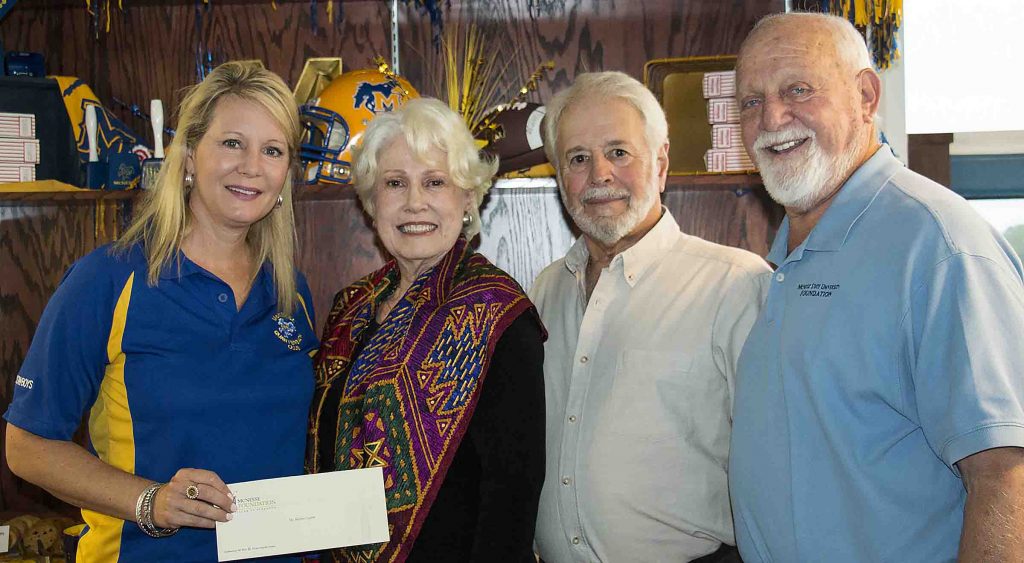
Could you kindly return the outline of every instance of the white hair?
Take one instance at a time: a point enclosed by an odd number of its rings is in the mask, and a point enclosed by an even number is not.
[[[846,68],[855,73],[866,68],[873,68],[864,37],[860,33],[849,20],[839,16],[829,14],[810,12],[773,13],[760,19],[740,47],[740,59],[745,49],[760,32],[775,25],[793,22],[794,25],[819,25],[827,29],[832,40],[832,44],[838,59]]]
[[[571,86],[555,95],[548,104],[544,124],[544,148],[548,158],[561,177],[561,170],[558,151],[556,146],[558,125],[562,115],[566,109],[583,100],[606,99],[616,99],[624,101],[639,112],[645,123],[645,139],[652,154],[656,156],[658,149],[668,141],[668,126],[664,111],[652,92],[636,79],[624,73],[616,71],[605,71],[579,74]]]
[[[480,232],[479,208],[486,193],[491,186],[498,164],[497,158],[482,156],[474,139],[462,118],[441,101],[433,98],[418,98],[409,101],[399,109],[378,115],[369,123],[358,147],[353,148],[353,163],[351,178],[361,203],[370,217],[374,217],[373,191],[378,179],[378,159],[380,154],[398,135],[402,135],[415,156],[427,163],[427,154],[434,148],[446,154],[446,168],[454,184],[460,188],[473,193],[472,221],[461,230],[470,239]]]

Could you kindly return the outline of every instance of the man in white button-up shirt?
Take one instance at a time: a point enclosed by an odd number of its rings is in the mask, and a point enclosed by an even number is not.
[[[750,252],[714,244],[684,233],[660,202],[668,167],[667,123],[658,101],[640,82],[620,72],[585,73],[548,104],[544,146],[557,170],[562,199],[582,235],[567,254],[540,273],[531,293],[550,335],[545,347],[547,422],[547,463],[536,533],[537,550],[545,563],[662,561],[681,562],[706,557],[710,561],[737,560],[727,486],[727,472],[734,374],[737,357],[760,307],[770,273],[765,261]]]

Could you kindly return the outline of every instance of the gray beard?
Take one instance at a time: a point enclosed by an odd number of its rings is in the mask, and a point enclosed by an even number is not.
[[[848,150],[836,156],[828,156],[817,143],[815,138],[811,137],[806,142],[810,143],[808,154],[802,163],[792,163],[788,166],[775,165],[759,151],[755,151],[754,161],[758,166],[765,187],[772,199],[784,207],[803,212],[813,207],[829,194],[835,191],[851,172],[857,161],[859,149],[854,142]]]
[[[649,188],[643,191],[640,199],[635,199],[623,188],[589,188],[581,196],[578,204],[573,204],[569,202],[564,189],[560,189],[563,200],[571,217],[582,233],[598,242],[611,247],[624,237],[634,231],[650,211],[651,207],[657,203],[657,190]],[[616,217],[595,217],[588,215],[582,202],[589,198],[623,194],[627,196],[627,211],[623,214]]]

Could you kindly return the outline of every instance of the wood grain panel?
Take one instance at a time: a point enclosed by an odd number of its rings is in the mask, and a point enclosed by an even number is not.
[[[767,255],[784,213],[783,209],[771,200],[763,188],[737,187],[733,190],[707,189],[667,190],[662,201],[678,222],[682,231],[717,243],[746,249],[763,257]]]
[[[942,133],[938,134],[914,134],[908,135],[908,167],[913,170],[944,186],[949,186],[951,182],[951,164],[949,147],[953,140],[953,133]]]
[[[555,68],[536,95],[538,100],[549,99],[551,92],[565,88],[580,71],[620,70],[641,80],[644,62],[657,58],[735,53],[746,34],[760,16],[785,10],[783,0],[750,0],[687,2],[671,0],[620,1],[608,0],[570,0],[563,2],[536,0],[452,0],[447,22],[475,23],[492,37],[493,48],[502,59],[514,59],[505,78],[505,88],[516,89],[541,61],[554,60]],[[430,24],[423,18],[407,16],[401,25],[403,72],[415,84],[436,96],[438,92],[426,75],[438,68]]]
[[[300,201],[295,204],[299,249],[297,257],[297,266],[306,276],[313,296],[318,334],[322,332],[323,322],[333,302],[333,297],[339,290],[383,265],[385,253],[379,246],[369,221],[355,197],[332,201]]]
[[[309,56],[342,56],[347,69],[369,67],[375,55],[389,56],[387,2],[346,2],[343,8],[344,20],[328,21],[324,2],[318,3],[316,29],[313,25],[308,2],[281,2],[275,11],[268,2],[222,4],[215,1],[198,9],[190,3],[134,5],[128,0],[124,12],[113,12],[110,31],[96,34],[83,2],[69,5],[48,0],[22,0],[0,24],[7,49],[44,52],[48,74],[75,75],[87,82],[107,108],[116,112],[136,133],[151,142],[148,124],[113,103],[114,98],[141,106],[147,112],[150,98],[162,98],[168,111],[178,106],[183,88],[197,82],[197,52],[212,52],[215,63],[235,59],[259,59],[293,85]]]
[[[528,291],[538,274],[550,263],[563,256],[570,247],[578,234],[564,210],[556,188],[508,188],[492,191],[481,208],[482,230],[478,242],[478,251],[512,276]]]
[[[0,411],[5,412],[12,396],[14,379],[20,368],[42,311],[66,270],[74,261],[107,239],[96,240],[96,209],[94,205],[69,202],[65,204],[0,206],[0,309],[3,313],[0,322]],[[68,507],[42,491],[13,476],[8,469],[5,456],[0,456],[0,509],[67,513]],[[5,422],[0,422],[0,449],[4,443]],[[101,219],[117,216],[111,208]]]
[[[342,56],[347,69],[369,67],[375,55],[390,56],[388,2],[336,2],[336,10],[345,16],[328,22],[324,2],[317,3],[315,28],[308,2],[282,2],[275,11],[268,3],[212,3],[198,7],[190,3],[126,3],[124,10],[111,12],[110,33],[97,29],[83,3],[48,0],[21,0],[0,25],[6,48],[45,53],[48,73],[79,76],[137,133],[149,140],[148,125],[113,104],[113,97],[148,109],[148,100],[161,97],[168,109],[176,107],[182,88],[196,82],[197,51],[212,51],[216,60],[259,58],[292,85],[308,56]],[[492,35],[492,54],[501,61],[511,61],[502,83],[507,98],[542,60],[554,60],[556,69],[534,97],[542,100],[568,85],[577,73],[592,70],[618,69],[640,79],[645,61],[655,58],[733,53],[758,17],[783,9],[783,0],[751,0],[687,2],[648,0],[642,2],[598,0],[553,1],[547,0],[465,0],[452,2],[446,16],[447,26],[464,26],[473,21]],[[433,76],[439,64],[429,20],[413,7],[400,7],[402,71],[421,91],[435,95],[441,92]]]

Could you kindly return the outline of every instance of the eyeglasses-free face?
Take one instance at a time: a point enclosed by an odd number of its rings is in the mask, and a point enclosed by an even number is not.
[[[648,229],[654,225],[660,216],[659,194],[663,188],[662,176],[667,170],[667,145],[653,154],[646,141],[645,122],[638,110],[623,99],[610,98],[595,100],[580,100],[565,110],[558,122],[557,149],[562,170],[561,179],[562,196],[568,211],[583,233],[604,244],[613,244],[628,234]]]

